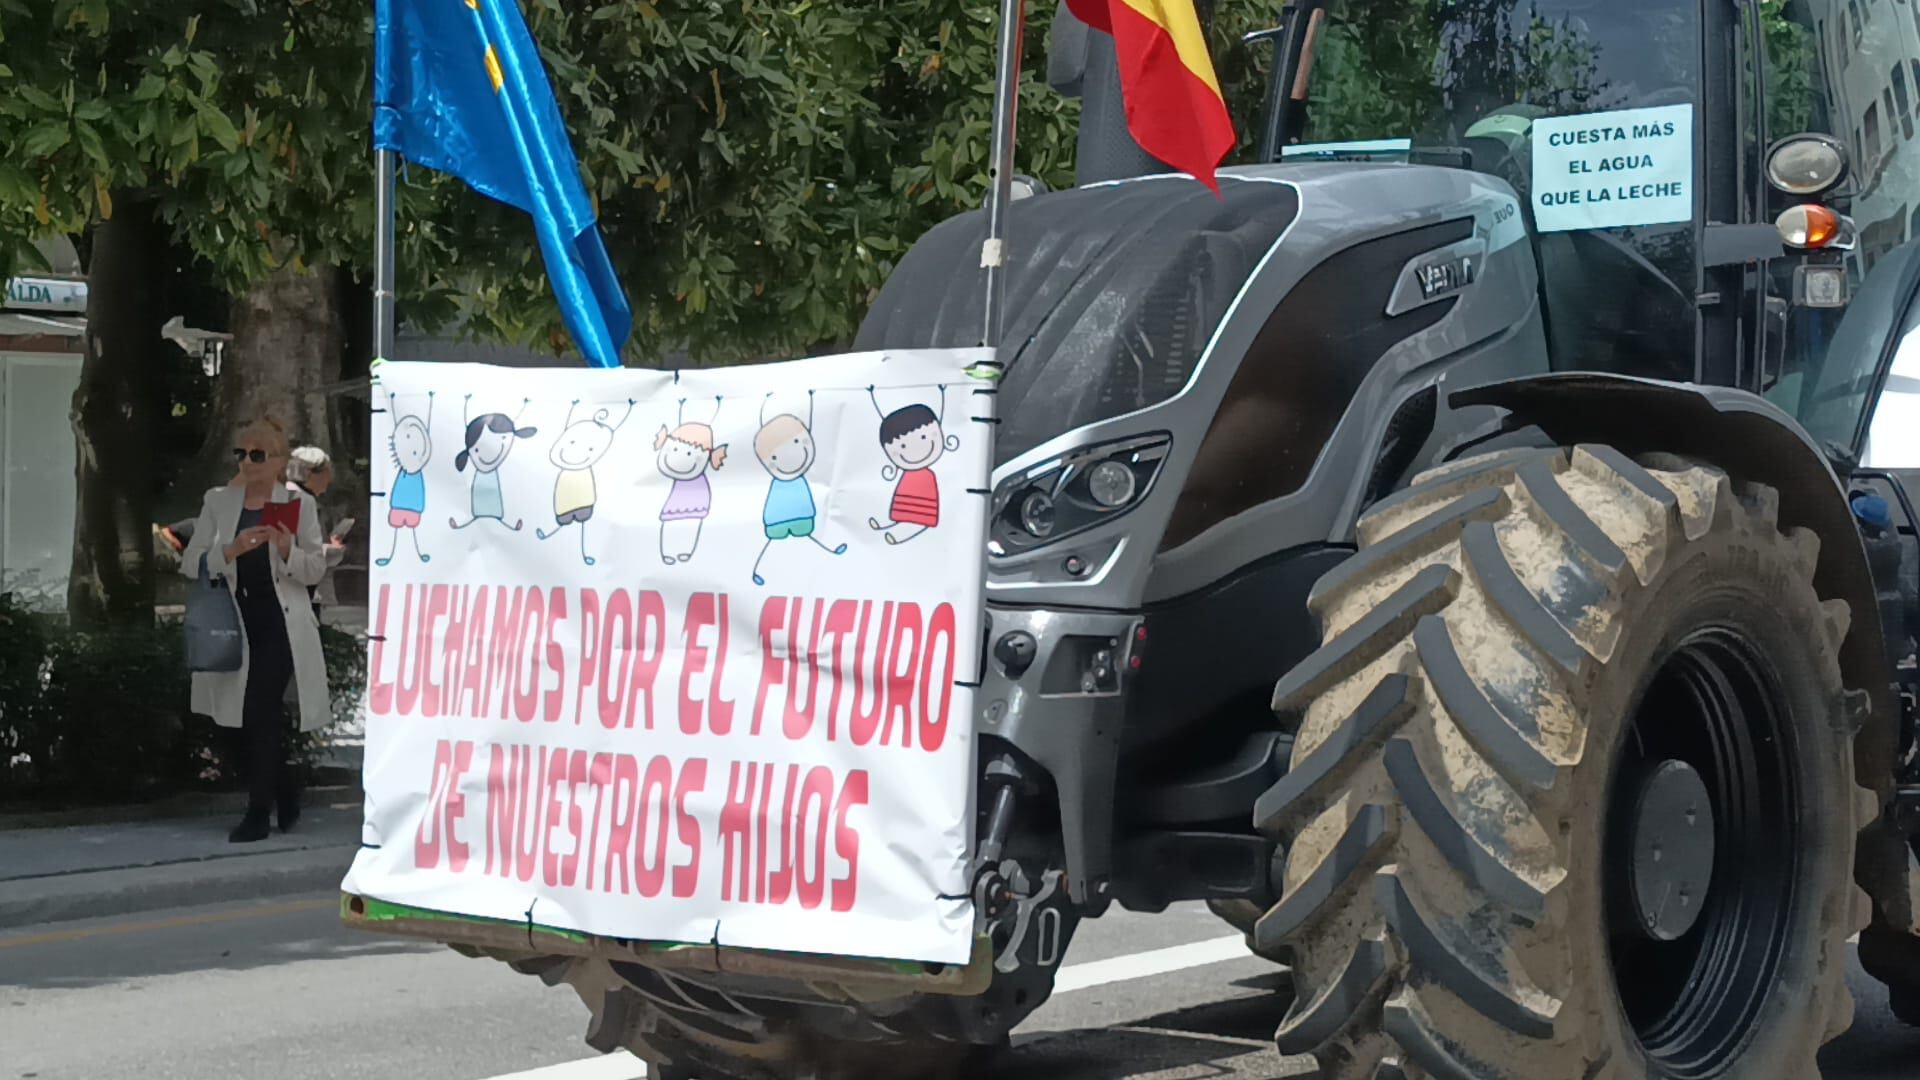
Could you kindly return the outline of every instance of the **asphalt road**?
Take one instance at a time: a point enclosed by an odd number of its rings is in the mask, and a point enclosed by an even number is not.
[[[324,1080],[395,1077],[410,1080],[635,1080],[641,1070],[631,1059],[596,1057],[580,1040],[586,1012],[570,990],[548,988],[495,962],[465,959],[445,949],[346,931],[338,923],[331,894],[314,897],[56,925],[0,934],[0,1080]],[[1309,1063],[1280,1057],[1267,1040],[1280,1010],[1274,972],[1241,950],[1234,935],[1197,906],[1183,906],[1160,916],[1114,915],[1082,927],[1057,994],[1021,1029],[1005,1075],[1014,1080],[1224,1077],[1267,1078],[1301,1074]],[[1826,1080],[1880,1080],[1920,1075],[1920,1029],[1905,1029],[1886,1012],[1884,992],[1855,967],[1851,979],[1859,1007],[1855,1028],[1823,1053]]]

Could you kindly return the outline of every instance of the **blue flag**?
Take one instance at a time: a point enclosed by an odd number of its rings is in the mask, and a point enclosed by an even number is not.
[[[620,351],[631,329],[632,314],[603,244],[553,91],[516,0],[376,0],[374,144],[416,163],[457,176],[482,193],[531,214],[550,279],[571,334],[591,365],[620,367]]]

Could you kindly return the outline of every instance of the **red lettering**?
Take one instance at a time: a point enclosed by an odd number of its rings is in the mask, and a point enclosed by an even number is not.
[[[613,805],[603,881],[606,891],[614,891],[613,872],[617,865],[619,872],[618,892],[625,894],[631,890],[628,864],[639,790],[639,768],[635,758],[628,754],[618,754],[615,759],[613,789]]]
[[[809,734],[814,724],[819,688],[818,663],[824,606],[817,602],[812,605],[811,629],[805,654],[806,689],[803,696],[800,692],[800,675],[803,665],[792,662],[793,676],[789,682],[783,721],[783,732],[789,740],[798,740]],[[791,662],[798,639],[799,621],[797,610],[788,633],[788,657]]]
[[[523,616],[515,642],[512,662],[514,715],[521,723],[530,722],[534,717],[539,698],[540,676],[536,652],[539,643],[545,636],[544,596],[539,589],[526,589]]]
[[[700,632],[714,622],[714,597],[712,593],[694,593],[689,599],[685,621],[685,645],[679,692],[679,724],[684,734],[697,734],[701,727],[702,703],[692,696],[693,679],[705,670],[708,649],[700,643]]]
[[[833,636],[832,653],[832,670],[837,676],[830,681],[832,686],[827,715],[827,739],[832,742],[835,738],[843,680],[837,674],[846,670],[843,666],[841,648],[847,634],[854,626],[855,618],[860,606],[857,602],[849,599],[835,600],[829,610],[826,622],[826,631]]]
[[[549,751],[544,747],[528,749],[519,774],[519,788],[514,847],[514,876],[523,882],[532,880],[537,868],[542,845],[540,833],[541,816],[544,810],[541,787],[548,765]]]
[[[655,696],[654,683],[664,652],[665,619],[664,602],[658,592],[644,591],[639,594],[639,618],[635,636],[637,657],[632,665],[632,674],[627,686],[624,725],[632,728],[636,702],[644,701],[643,726],[647,731],[654,728],[653,708]]]
[[[418,669],[417,678],[421,691],[421,715],[435,718],[440,712],[441,686],[435,680],[435,670],[442,656],[434,646],[438,637],[437,624],[446,613],[448,604],[448,586],[434,585],[428,588],[419,637],[415,643],[414,656]]]
[[[645,773],[640,804],[640,813],[635,832],[635,867],[636,891],[643,897],[655,897],[662,887],[667,869],[670,820],[672,816],[672,765],[665,756],[655,756],[649,762]]]
[[[863,746],[872,740],[885,708],[885,671],[888,665],[886,647],[893,616],[893,603],[887,602],[884,606],[878,635],[875,640],[875,655],[870,669],[867,660],[866,644],[871,602],[862,602],[853,668],[855,686],[848,734],[856,745]],[[862,704],[869,669],[872,674],[873,699],[871,710],[864,708]]]
[[[768,763],[762,766],[762,775],[760,799],[755,820],[754,849],[754,877],[753,900],[757,902],[765,902],[768,882],[767,865],[767,843],[768,820],[774,781],[775,764]]]
[[[459,829],[466,808],[465,797],[461,790],[464,776],[471,769],[475,745],[470,740],[462,740],[453,745],[453,758],[444,801],[444,832],[449,868],[456,873],[465,871],[470,859],[469,845],[459,837]]]
[[[717,617],[718,637],[708,699],[709,726],[716,735],[726,735],[731,731],[734,703],[723,696],[724,670],[729,651],[728,646],[730,627],[728,611],[729,598],[725,593],[718,596],[718,613]]]
[[[723,863],[721,900],[746,900],[748,895],[747,881],[751,870],[751,826],[758,769],[756,764],[736,762],[731,766],[726,799],[721,813],[719,829],[721,838]]]
[[[809,910],[817,908],[822,901],[826,883],[826,846],[833,799],[833,776],[831,770],[823,766],[816,766],[808,772],[799,802],[799,812],[793,824],[793,838],[797,867],[797,894],[802,907]],[[812,859],[807,859],[807,837],[810,832],[813,840]],[[809,806],[817,806],[817,821],[814,812]]]
[[[523,620],[523,590],[515,588],[502,588],[496,598],[484,697],[488,704],[489,714],[506,718],[514,715],[509,706]],[[493,705],[496,674],[499,678],[500,695],[497,711]]]
[[[679,840],[689,849],[689,860],[674,869],[672,877],[672,896],[683,899],[692,897],[697,889],[701,856],[701,835],[697,816],[687,808],[689,799],[704,790],[709,763],[703,758],[691,758],[682,765],[675,800],[675,810]]]
[[[606,786],[612,778],[614,755],[601,751],[593,755],[591,767],[588,773],[588,782],[593,789],[594,801],[592,816],[588,831],[588,845],[586,857],[586,875],[583,884],[586,889],[593,890],[594,872],[598,850],[597,842],[599,832],[600,814]]]
[[[570,853],[561,860],[561,885],[573,887],[578,877],[582,857],[588,838],[583,832],[583,814],[580,804],[581,793],[587,782],[590,765],[589,754],[583,750],[572,753],[567,775],[568,793],[568,825],[572,840]]]
[[[485,704],[486,656],[488,643],[486,621],[488,598],[492,587],[483,585],[476,588],[468,613],[468,625],[466,630],[464,670],[460,685],[466,698],[465,711],[469,717],[477,718],[484,715]]]
[[[395,707],[399,715],[412,715],[420,696],[418,650],[420,646],[412,613],[412,601],[416,588],[407,585],[403,594],[403,614],[397,632],[401,645],[397,659],[398,683],[398,699]],[[423,595],[423,608],[426,601]]]
[[[566,748],[553,748],[550,752],[543,747],[542,794],[546,811],[539,834],[539,848],[543,881],[550,889],[560,884],[559,857],[552,834],[563,826],[564,820],[560,789],[566,781],[571,753]]]
[[[632,659],[632,603],[627,589],[616,589],[611,594],[600,622],[598,715],[603,729],[612,730],[621,725],[621,700]],[[583,618],[586,611],[586,598],[583,594]],[[614,670],[617,655],[618,671]]]
[[[954,612],[950,604],[942,603],[934,611],[927,626],[919,675],[918,707],[920,747],[929,753],[938,751],[944,743],[949,717],[956,660],[956,633]],[[938,710],[929,708],[928,691],[938,686]],[[936,645],[940,645],[945,667],[936,670],[933,661]]]
[[[387,584],[381,584],[378,590],[372,622],[369,691],[368,704],[369,712],[375,715],[387,715],[392,707],[395,687],[393,681],[383,677],[386,633],[386,617],[391,586]]]
[[[759,620],[759,638],[761,645],[761,677],[751,717],[750,734],[760,735],[763,710],[772,687],[779,685],[785,680],[785,661],[775,652],[774,637],[784,626],[788,601],[782,597],[773,597],[763,605]]]
[[[564,672],[565,652],[558,640],[557,625],[565,620],[567,615],[566,591],[555,586],[551,591],[548,606],[549,617],[545,653],[548,668],[554,676],[551,690],[547,693],[545,705],[545,718],[547,722],[557,722],[561,717],[565,697]]]
[[[789,765],[782,800],[780,861],[769,874],[768,901],[775,904],[784,904],[791,894],[800,843],[799,830],[794,818],[794,806],[800,779],[798,765]]]
[[[831,884],[831,911],[844,912],[853,909],[857,896],[858,874],[859,832],[846,823],[850,810],[867,805],[869,795],[868,774],[863,770],[855,770],[849,774],[841,790],[835,812],[835,853],[847,863],[847,875]]]
[[[599,636],[601,631],[600,601],[595,589],[581,589],[580,594],[581,609],[580,624],[579,684],[574,715],[575,726],[580,724],[582,711],[588,702],[595,699],[595,695],[589,693],[589,688],[594,686],[599,673],[597,668],[603,662]]]
[[[909,747],[913,745],[912,719],[911,714],[921,635],[920,613],[917,603],[903,602],[898,605],[886,672],[887,682],[886,722],[879,741],[882,746],[893,743],[897,719],[901,744]]]
[[[421,815],[415,841],[415,866],[419,869],[430,869],[438,865],[441,844],[439,827],[442,801],[448,772],[452,764],[451,746],[447,740],[439,740],[436,745],[428,789],[427,807]]]

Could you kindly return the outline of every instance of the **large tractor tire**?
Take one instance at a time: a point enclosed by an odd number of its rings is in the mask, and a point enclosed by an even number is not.
[[[1504,452],[1447,464],[1369,510],[1359,524],[1360,551],[1318,583],[1309,603],[1323,626],[1323,646],[1276,687],[1275,708],[1299,724],[1290,772],[1258,801],[1255,824],[1288,845],[1281,898],[1253,928],[1258,949],[1291,963],[1297,997],[1275,1036],[1282,1052],[1315,1054],[1326,1079],[1406,1077],[1542,1080],[1624,1078],[1803,1080],[1817,1076],[1816,1050],[1851,1023],[1845,945],[1870,910],[1852,875],[1856,829],[1873,815],[1873,797],[1855,785],[1851,741],[1865,702],[1843,692],[1837,655],[1850,618],[1844,602],[1820,598],[1812,584],[1820,543],[1809,530],[1779,528],[1777,493],[1698,463],[1588,447]]]

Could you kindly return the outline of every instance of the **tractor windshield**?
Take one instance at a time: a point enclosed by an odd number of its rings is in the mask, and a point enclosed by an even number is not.
[[[1794,308],[1780,346],[1778,381],[1768,396],[1793,414],[1820,440],[1842,450],[1864,451],[1867,463],[1881,467],[1920,468],[1920,443],[1909,434],[1920,411],[1920,385],[1905,368],[1916,356],[1904,350],[1872,414],[1873,438],[1862,448],[1861,430],[1889,338],[1920,274],[1920,7],[1909,0],[1779,0],[1765,4],[1769,140],[1808,131],[1836,136],[1846,148],[1852,176],[1829,202],[1854,220],[1858,237],[1853,249],[1824,256],[1842,261],[1848,270],[1849,295],[1844,308]],[[1793,260],[1783,260],[1772,270],[1770,285],[1776,305],[1793,295]]]
[[[1532,123],[1542,118],[1697,104],[1702,48],[1698,6],[1651,0],[1331,0],[1313,13],[1283,113],[1281,159],[1287,161],[1360,157],[1457,167],[1500,177],[1519,193],[1532,223]],[[1556,365],[1692,378],[1697,267],[1694,222],[1668,217],[1660,224],[1545,230],[1537,246]]]

